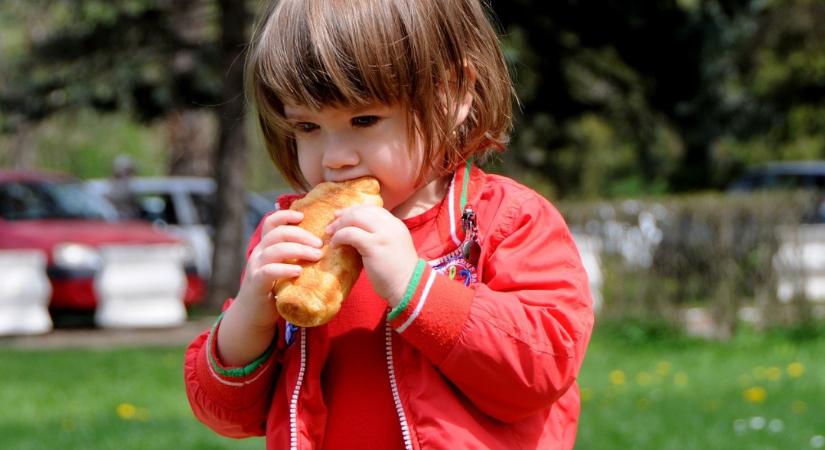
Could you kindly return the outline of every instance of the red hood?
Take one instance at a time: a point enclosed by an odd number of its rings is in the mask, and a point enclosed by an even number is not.
[[[170,243],[180,242],[180,239],[168,233],[156,229],[150,225],[142,222],[123,222],[113,223],[91,220],[34,220],[32,221],[0,221],[0,248],[36,248],[49,251],[54,246],[59,243],[68,242],[85,244],[97,247],[110,244],[120,244],[131,245]]]

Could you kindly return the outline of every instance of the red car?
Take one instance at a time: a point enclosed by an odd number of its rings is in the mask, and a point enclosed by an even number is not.
[[[204,298],[205,282],[197,273],[193,261],[185,254],[188,250],[180,238],[140,221],[120,221],[113,207],[104,199],[91,194],[80,181],[64,175],[40,172],[0,170],[0,249],[40,249],[47,255],[47,273],[52,286],[51,310],[92,311],[98,307],[102,289],[107,289],[113,283],[120,283],[121,290],[136,289],[151,292],[154,277],[151,270],[145,270],[146,255],[162,255],[157,251],[174,249],[184,253],[180,258],[185,264],[186,285],[182,298],[186,307],[198,303]],[[124,270],[111,272],[104,278],[101,273],[112,253],[125,262],[122,255],[141,255],[143,266],[121,264],[121,267],[136,267],[133,277],[123,276]]]

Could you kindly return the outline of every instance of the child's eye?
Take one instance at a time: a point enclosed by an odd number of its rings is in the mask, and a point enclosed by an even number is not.
[[[381,119],[377,116],[371,115],[365,116],[358,116],[351,119],[352,125],[358,127],[368,127],[376,123]]]
[[[296,132],[301,133],[308,133],[313,131],[319,128],[318,125],[310,122],[298,122],[293,125]]]

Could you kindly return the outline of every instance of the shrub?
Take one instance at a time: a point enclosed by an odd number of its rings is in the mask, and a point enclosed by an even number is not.
[[[558,204],[573,232],[599,237],[602,242],[603,304],[599,314],[607,320],[628,319],[656,322],[663,319],[673,324],[682,323],[684,309],[690,306],[702,306],[709,309],[719,337],[730,337],[735,330],[739,311],[746,304],[759,306],[766,327],[778,321],[797,323],[811,316],[805,310],[806,301],[792,302],[797,308],[790,314],[773,314],[781,308],[778,302],[775,258],[781,242],[779,230],[796,227],[810,212],[815,203],[813,195],[786,192],[733,195],[708,193],[647,200],[629,200]]]

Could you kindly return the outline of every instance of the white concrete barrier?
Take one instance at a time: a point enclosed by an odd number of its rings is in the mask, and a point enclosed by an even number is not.
[[[47,258],[43,252],[35,250],[1,250],[0,255],[0,335],[17,335],[40,334],[46,333],[52,330],[53,325],[48,309],[51,293],[51,286],[46,273]]]
[[[787,228],[779,230],[780,248],[774,258],[774,265],[777,275],[777,296],[782,301],[787,302],[796,296],[804,295],[808,300],[816,302],[825,302],[825,225],[805,225],[795,228]]]
[[[183,324],[186,319],[186,310],[184,304],[184,296],[187,282],[184,267],[185,249],[179,245],[154,245],[150,246],[111,246],[100,248],[104,266],[95,280],[95,286],[98,297],[98,305],[94,315],[97,326],[115,328],[169,327]]]
[[[593,303],[594,310],[599,312],[603,300],[602,293],[603,275],[601,267],[601,263],[600,254],[602,250],[602,244],[601,239],[596,236],[574,233],[573,237],[579,251],[581,259],[588,276]]]

